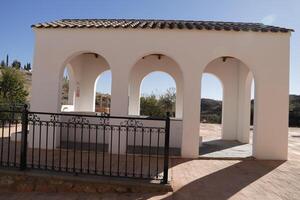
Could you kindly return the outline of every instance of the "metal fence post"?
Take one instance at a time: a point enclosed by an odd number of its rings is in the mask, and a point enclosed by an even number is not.
[[[28,126],[28,107],[25,103],[22,113],[22,126],[21,143],[21,151],[20,164],[20,168],[21,170],[25,170],[27,166],[27,144]]]
[[[165,122],[165,138],[164,155],[164,165],[163,180],[163,184],[167,184],[168,182],[168,178],[169,162],[169,147],[170,131],[170,114],[171,113],[167,112],[167,116]]]

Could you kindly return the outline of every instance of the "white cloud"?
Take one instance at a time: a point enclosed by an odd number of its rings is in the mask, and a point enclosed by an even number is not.
[[[263,23],[268,25],[272,25],[275,21],[276,19],[276,15],[272,14],[266,16],[260,21]]]

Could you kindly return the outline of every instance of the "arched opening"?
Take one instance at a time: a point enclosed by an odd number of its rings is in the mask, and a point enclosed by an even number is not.
[[[176,95],[176,84],[173,78],[168,74],[164,72],[160,72],[156,71],[150,73],[144,77],[141,83],[140,90],[141,97],[140,98],[140,115],[144,116],[159,117],[165,117],[167,112],[170,112],[171,117],[175,117]]]
[[[155,113],[149,113],[141,112],[141,107],[140,102],[145,100],[145,95],[151,97],[151,93],[157,91],[157,97],[152,99],[162,98],[168,100],[164,103],[166,104],[170,103],[169,98],[176,92],[175,108],[171,108],[171,105],[167,105],[168,109],[163,110],[171,111],[172,116],[178,118],[182,118],[183,92],[183,77],[182,72],[178,64],[173,59],[168,56],[160,54],[151,54],[143,57],[133,66],[130,73],[129,90],[129,115],[149,114],[153,115]],[[153,87],[148,90],[143,91],[143,87],[141,91],[141,86],[142,82],[147,82],[147,78],[143,81],[144,78],[150,74],[150,79],[148,80],[153,80],[153,83],[145,84]],[[175,92],[173,89],[170,88],[175,88]],[[142,97],[142,100],[139,99]]]
[[[250,112],[250,128],[249,143],[252,144],[253,144],[254,130],[254,111],[255,107],[254,109],[255,99],[255,92],[254,94],[255,88],[255,82],[252,75],[251,76],[247,82],[248,82],[252,85],[250,86],[251,88],[251,95]]]
[[[64,70],[63,74],[61,92],[61,111],[73,111],[74,109],[74,103],[75,95],[74,84],[72,84],[74,80],[74,75],[71,67],[68,65]]]
[[[95,105],[95,112],[105,113],[108,114],[110,113],[111,97],[111,70],[107,70],[99,75],[97,79],[95,85],[96,83]]]
[[[223,94],[214,95],[216,99],[222,97],[222,115],[221,119],[222,125],[214,125],[210,127],[200,126],[200,137],[201,135],[203,140],[202,146],[200,149],[200,155],[216,157],[247,157],[252,156],[251,130],[253,130],[251,124],[253,121],[255,127],[255,120],[251,120],[251,116],[255,116],[254,109],[255,100],[251,99],[251,93],[254,94],[254,88],[250,86],[253,84],[253,75],[249,67],[239,59],[233,57],[225,56],[211,61],[206,67],[203,73],[207,73],[212,74],[219,78],[222,86]],[[214,86],[214,84],[208,84],[207,90],[213,93],[219,92]],[[214,112],[212,107],[210,110],[205,112],[212,112],[219,115],[220,110]],[[204,85],[202,85],[202,95],[205,95]],[[202,108],[201,109],[203,112],[203,104],[201,104]]]
[[[215,75],[210,73],[204,73],[202,77],[201,84],[201,102],[200,109],[201,107],[200,120],[200,129],[202,130],[201,134],[203,143],[215,139],[221,139],[222,133],[222,110],[223,92],[223,88],[221,80]]]
[[[61,80],[60,87],[61,85],[61,97],[60,95],[61,103],[61,111],[84,112],[95,112],[96,98],[96,81],[99,75],[106,71],[110,69],[108,63],[103,57],[96,53],[81,53],[69,59],[62,71]]]

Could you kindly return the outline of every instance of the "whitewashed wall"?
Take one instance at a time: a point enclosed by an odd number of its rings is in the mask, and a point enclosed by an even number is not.
[[[224,56],[230,56],[238,59],[249,68],[253,75],[255,82],[255,111],[254,118],[255,126],[254,130],[255,136],[253,143],[253,155],[260,159],[287,159],[289,72],[289,33],[276,33],[220,31],[178,30],[91,29],[35,29],[36,37],[33,73],[33,82],[31,106],[32,110],[39,110],[56,112],[60,110],[60,97],[59,93],[61,85],[60,79],[63,69],[72,58],[84,52],[92,52],[101,55],[107,62],[112,72],[112,92],[111,115],[127,115],[129,102],[128,95],[128,87],[130,80],[130,73],[135,64],[144,56],[158,53],[166,55],[175,61],[182,71],[183,83],[183,95],[182,114],[183,120],[182,131],[182,157],[197,157],[199,144],[200,98],[200,82],[202,73],[208,64],[217,58]],[[237,116],[229,116],[235,118]]]

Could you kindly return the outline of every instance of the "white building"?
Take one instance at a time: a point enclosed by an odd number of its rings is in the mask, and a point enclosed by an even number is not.
[[[61,108],[60,100],[63,74],[66,67],[70,70],[70,102],[73,106],[73,112],[95,112],[95,81],[100,74],[108,69],[112,71],[111,115],[123,116],[132,115],[139,115],[140,84],[144,77],[152,71],[164,71],[173,77],[176,83],[176,118],[171,123],[171,147],[180,148],[182,157],[197,157],[201,141],[199,137],[201,78],[203,73],[210,73],[215,75],[221,80],[224,93],[223,97],[222,138],[228,140],[238,140],[242,142],[249,142],[250,103],[251,83],[254,77],[255,85],[255,99],[253,156],[259,159],[276,159],[283,160],[287,159],[288,131],[289,77],[290,36],[293,30],[256,23],[244,23],[166,20],[74,20],[70,19],[38,24],[32,26],[36,35],[33,74],[31,109],[35,111],[60,112]]]

